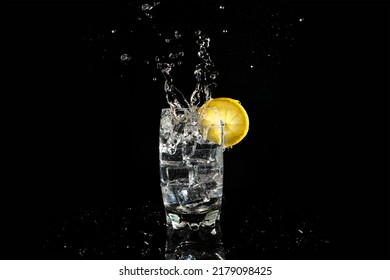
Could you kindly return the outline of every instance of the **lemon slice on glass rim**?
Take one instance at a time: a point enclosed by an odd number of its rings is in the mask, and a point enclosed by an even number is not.
[[[249,120],[247,112],[238,100],[226,97],[220,97],[216,98],[212,98],[205,102],[198,110],[200,130],[209,141],[221,145],[225,148],[230,148],[240,142],[247,135],[249,128]]]

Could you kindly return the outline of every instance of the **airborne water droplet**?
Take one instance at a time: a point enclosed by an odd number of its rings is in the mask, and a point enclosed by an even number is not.
[[[142,4],[141,8],[143,12],[144,11],[148,11],[152,9],[154,7],[152,6],[151,5],[146,3],[147,4]]]
[[[174,84],[171,72],[172,68],[176,65],[180,65],[183,63],[180,59],[185,56],[183,51],[176,53],[169,53],[168,58],[176,63],[162,63],[160,62],[156,63],[157,70],[160,70],[164,78],[164,90],[166,93],[166,98],[171,108],[181,108],[182,106],[191,107],[197,106],[202,103],[210,99],[212,91],[216,86],[216,83],[210,83],[208,79],[215,80],[218,74],[216,71],[212,71],[214,64],[207,50],[209,48],[210,40],[208,36],[202,34],[201,30],[196,30],[195,34],[197,38],[196,42],[199,48],[197,53],[201,61],[196,65],[194,73],[197,82],[194,90],[191,95],[189,101],[184,95]],[[172,38],[167,38],[163,40],[167,43],[172,42]],[[175,37],[173,39],[178,38],[179,33],[175,31],[174,33]]]
[[[177,31],[175,31],[174,35],[176,39],[180,39],[181,38],[181,34]]]
[[[129,61],[131,58],[132,57],[127,54],[122,54],[120,57],[121,61]]]

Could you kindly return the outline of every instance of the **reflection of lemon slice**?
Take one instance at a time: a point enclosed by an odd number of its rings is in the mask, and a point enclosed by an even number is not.
[[[222,134],[223,136],[223,147],[231,147],[241,141],[246,135],[249,129],[249,119],[246,111],[238,100],[225,97],[219,97],[217,98],[213,98],[204,103],[198,110],[200,121],[201,132],[204,133],[207,131],[207,139],[212,142],[219,144],[222,144]],[[224,128],[221,131],[221,121]]]

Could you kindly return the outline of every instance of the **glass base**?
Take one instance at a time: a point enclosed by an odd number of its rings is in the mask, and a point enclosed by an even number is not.
[[[166,213],[166,217],[167,225],[175,229],[181,229],[188,228],[194,231],[199,230],[200,227],[215,227],[216,223],[220,220],[220,208],[214,209],[208,212],[204,213],[180,213],[172,209],[167,208],[165,211]]]
[[[222,234],[220,228],[220,223],[217,221],[214,228],[206,227],[202,227],[196,231],[192,230],[187,227],[180,230],[176,230],[171,227],[167,228],[166,244],[165,249],[165,259],[168,260],[222,260],[226,259],[225,255],[225,251],[222,239]]]

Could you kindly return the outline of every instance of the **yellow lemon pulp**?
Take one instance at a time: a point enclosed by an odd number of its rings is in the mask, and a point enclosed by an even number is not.
[[[206,134],[206,138],[210,141],[217,144],[222,145],[225,147],[231,147],[239,142],[247,135],[249,128],[249,119],[246,111],[238,100],[225,97],[211,98],[201,106],[198,111],[200,121],[199,121],[201,133]]]

